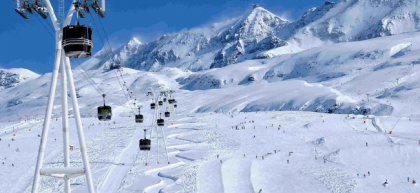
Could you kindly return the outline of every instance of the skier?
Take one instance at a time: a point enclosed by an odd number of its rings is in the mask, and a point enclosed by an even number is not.
[[[368,143],[366,141],[366,147],[368,147]]]
[[[12,167],[14,167],[14,164],[12,164]]]
[[[357,177],[359,177],[359,174],[357,174]]]
[[[289,160],[287,160],[288,165],[289,164]]]
[[[408,183],[409,181],[409,177],[407,177]]]
[[[385,181],[384,186],[387,186],[388,184],[387,179],[386,182]]]
[[[317,160],[317,156],[315,156],[315,160]]]
[[[256,158],[257,160],[257,155]]]
[[[370,172],[368,170],[368,174],[370,177]]]
[[[366,175],[364,173],[364,178],[366,178]]]
[[[255,134],[254,137],[252,138],[255,138]]]
[[[264,156],[262,156],[262,160],[264,160]]]
[[[244,153],[244,158],[246,158],[245,154]]]

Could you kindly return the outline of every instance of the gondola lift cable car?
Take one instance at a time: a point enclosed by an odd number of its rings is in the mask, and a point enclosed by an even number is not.
[[[143,116],[140,112],[141,107],[139,105],[138,110],[139,108],[139,114],[137,115],[135,115],[135,119],[136,123],[143,123],[144,118],[143,117]]]
[[[156,104],[155,103],[151,103],[150,105],[151,109],[155,109],[156,108]]]
[[[163,104],[163,102],[162,101],[158,101],[159,106],[162,106]]]
[[[165,117],[170,117],[170,112],[166,111],[165,113]]]
[[[160,118],[158,119],[157,120],[157,125],[160,126],[164,126],[164,119],[161,118],[161,112],[160,114]]]
[[[63,27],[63,36],[62,45],[66,56],[70,58],[86,58],[91,56],[93,46],[92,39],[92,30],[89,26],[79,24],[79,13],[84,11],[79,11],[80,7],[78,1],[74,4],[77,11],[77,18],[76,25],[70,25]],[[84,18],[84,15],[80,16]]]
[[[150,151],[151,147],[151,141],[150,139],[146,139],[146,129],[144,129],[144,139],[140,139],[139,144],[140,150],[143,151]]]
[[[103,106],[99,106],[98,109],[98,119],[101,121],[107,121],[111,120],[112,114],[112,108],[110,106],[106,106],[105,100],[105,96],[107,95],[103,94],[102,96],[103,96],[104,105]]]

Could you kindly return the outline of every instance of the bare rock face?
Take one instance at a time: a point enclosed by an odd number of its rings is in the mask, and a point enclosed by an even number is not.
[[[21,80],[21,76],[18,74],[6,72],[2,70],[0,70],[0,89],[3,89],[12,87],[17,85],[20,81]]]

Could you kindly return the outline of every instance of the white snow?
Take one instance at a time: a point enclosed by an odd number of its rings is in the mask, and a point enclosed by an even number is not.
[[[420,115],[419,111],[420,73],[420,44],[418,28],[418,4],[410,1],[349,0],[325,3],[309,10],[296,22],[285,21],[261,7],[247,12],[243,16],[202,27],[166,35],[152,42],[143,43],[134,38],[111,54],[102,49],[82,65],[89,75],[79,68],[73,69],[75,83],[96,192],[198,192],[202,193],[227,192],[312,192],[419,192],[419,188],[406,180],[420,179]],[[51,73],[39,75],[24,69],[0,69],[0,192],[29,192],[32,184],[49,87],[51,83]],[[164,128],[167,139],[168,154],[164,154],[162,140],[159,144],[161,153],[158,164],[157,141],[153,139],[149,162],[145,165],[147,153],[139,150],[139,139],[143,139],[143,130],[151,125],[152,111],[148,108],[151,100],[145,93],[150,89],[174,89],[178,107]],[[44,167],[63,167],[63,154],[61,124],[61,100],[63,96],[57,91],[44,163]],[[69,114],[70,140],[75,149],[71,152],[71,166],[82,167],[72,108]],[[112,122],[99,122],[96,117],[96,107],[103,104],[102,93],[107,93],[107,104],[113,107]],[[63,180],[41,177],[40,193],[63,192]],[[145,124],[136,124],[133,119],[133,102],[144,107]],[[85,177],[81,176],[71,180],[72,192],[86,192]],[[121,71],[108,69],[117,61],[122,64]],[[382,186],[386,179],[389,186]],[[61,88],[59,79],[57,89]]]

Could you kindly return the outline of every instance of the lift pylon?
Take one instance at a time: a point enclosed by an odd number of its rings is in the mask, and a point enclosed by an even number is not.
[[[169,154],[168,153],[166,143],[166,138],[164,134],[164,126],[158,126],[157,122],[160,117],[159,118],[160,113],[164,112],[165,107],[157,105],[153,112],[153,117],[152,124],[150,130],[150,140],[155,139],[156,139],[157,147],[157,162],[159,165],[160,161],[160,152],[159,139],[163,139],[164,143],[164,146],[166,153],[168,164],[170,164]],[[159,100],[162,100],[161,96],[163,96],[161,91],[151,90],[147,92],[147,96],[151,96],[153,97],[152,102],[156,104],[157,104]],[[147,152],[146,166],[148,166],[149,158],[150,151]]]
[[[69,25],[75,11],[75,6],[80,0],[73,0],[67,16],[64,21],[58,21],[50,2],[50,0],[16,0],[15,11],[24,18],[28,20],[29,16],[24,12],[26,11],[32,14],[31,8],[37,12],[45,20],[48,12],[52,22],[56,37],[56,47],[55,58],[52,75],[46,112],[44,118],[44,122],[35,171],[31,193],[37,193],[38,191],[41,175],[52,177],[62,178],[65,183],[65,187],[64,192],[70,193],[70,179],[82,175],[86,175],[86,184],[90,193],[95,193],[92,179],[90,166],[85,142],[83,129],[80,114],[70,62],[69,58],[65,56],[65,52],[62,48],[62,28]],[[58,77],[59,71],[61,75],[62,97],[62,114],[64,166],[63,168],[43,168],[43,161],[48,138],[48,133],[50,124]],[[70,167],[68,117],[67,94],[67,84],[68,84],[72,101],[74,114],[79,142],[80,149],[82,156],[83,168]],[[99,6],[99,0],[93,0],[92,6],[101,17],[105,17],[105,0],[101,0],[101,6]],[[60,17],[63,13],[64,5],[64,0],[59,1]],[[83,0],[83,4],[86,5],[86,0]],[[62,17],[61,20],[65,19]]]

